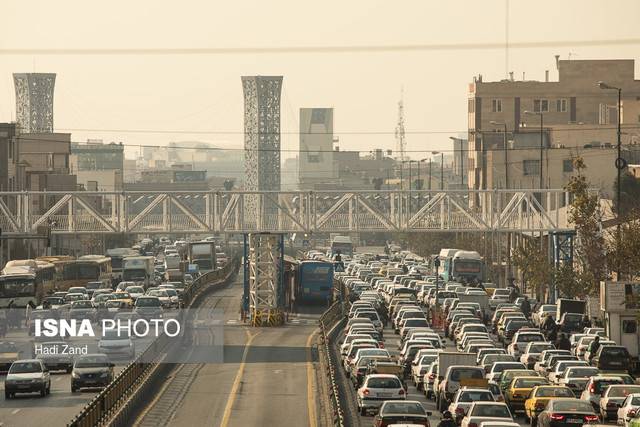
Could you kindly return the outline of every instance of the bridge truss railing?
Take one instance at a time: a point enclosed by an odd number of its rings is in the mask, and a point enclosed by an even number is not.
[[[569,201],[569,195],[563,190],[512,190],[380,191],[262,192],[187,192],[0,192],[0,225],[4,234],[15,235],[35,234],[40,226],[48,226],[53,234],[95,234],[132,233],[136,234],[185,233],[316,232],[418,231],[510,231],[527,232],[571,229],[567,222],[565,208]]]

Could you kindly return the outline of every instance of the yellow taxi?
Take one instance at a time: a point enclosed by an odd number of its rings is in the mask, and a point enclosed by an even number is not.
[[[541,385],[533,388],[530,392],[524,404],[525,419],[530,420],[536,420],[539,413],[543,411],[550,399],[557,398],[575,398],[576,396],[570,388],[565,386],[551,385]]]
[[[133,298],[131,296],[128,292],[124,291],[116,291],[111,295],[115,296],[114,300],[122,301],[126,303],[129,306],[133,306],[134,302]]]
[[[550,383],[546,378],[535,376],[517,376],[519,377],[514,377],[506,389],[505,396],[505,402],[509,407],[512,412],[520,410],[524,410],[525,402],[534,388],[538,386],[549,385]]]

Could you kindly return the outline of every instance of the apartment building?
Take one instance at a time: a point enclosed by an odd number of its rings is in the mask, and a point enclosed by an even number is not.
[[[558,81],[549,81],[549,72],[545,73],[544,81],[515,80],[511,79],[494,82],[485,82],[480,75],[469,86],[468,113],[469,156],[468,161],[468,187],[474,189],[511,188],[562,188],[570,176],[571,159],[579,155],[585,158],[588,176],[594,185],[600,185],[605,194],[610,192],[616,172],[613,164],[616,155],[614,147],[617,141],[616,128],[618,117],[617,90],[602,90],[597,83],[601,81],[622,89],[622,102],[621,117],[623,129],[622,142],[625,148],[622,156],[631,161],[638,155],[635,145],[640,144],[638,128],[640,120],[640,80],[635,80],[633,60],[557,60]]]

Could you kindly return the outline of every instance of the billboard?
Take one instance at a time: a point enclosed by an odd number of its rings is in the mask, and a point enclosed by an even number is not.
[[[640,282],[601,282],[600,287],[600,295],[601,309],[610,312],[620,312],[640,308]]]

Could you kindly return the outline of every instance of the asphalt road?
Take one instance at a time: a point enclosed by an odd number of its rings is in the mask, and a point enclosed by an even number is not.
[[[238,318],[242,291],[242,274],[238,279],[228,287],[211,294],[204,301],[198,312],[197,319],[206,318],[210,308],[222,309],[224,313],[224,359],[222,363],[185,364],[178,367],[146,412],[135,423],[139,426],[157,426],[161,425],[182,426],[204,425],[211,426],[289,426],[293,427],[322,425],[317,422],[318,411],[315,355],[310,350],[310,340],[317,330],[317,320],[322,311],[320,307],[307,309],[307,313],[292,317],[286,326],[271,328],[254,328],[243,325]],[[201,330],[190,351],[197,353],[200,347],[206,347],[211,344],[211,335]]]
[[[9,400],[4,398],[4,373],[0,387],[0,426],[40,427],[45,425],[51,427],[66,426],[100,390],[95,389],[72,393],[70,389],[71,375],[61,372],[51,372],[51,394],[43,398],[36,394],[21,394]],[[15,341],[21,349],[25,349],[22,358],[31,358],[30,350],[26,350],[29,346],[26,341],[26,332],[12,332],[3,339],[7,341]],[[150,340],[136,340],[136,353],[138,354],[144,351],[149,344]],[[124,368],[124,364],[120,364],[115,367],[115,375]],[[93,349],[95,345],[89,344],[89,352],[97,352]],[[85,343],[80,340],[74,340],[73,343]]]

